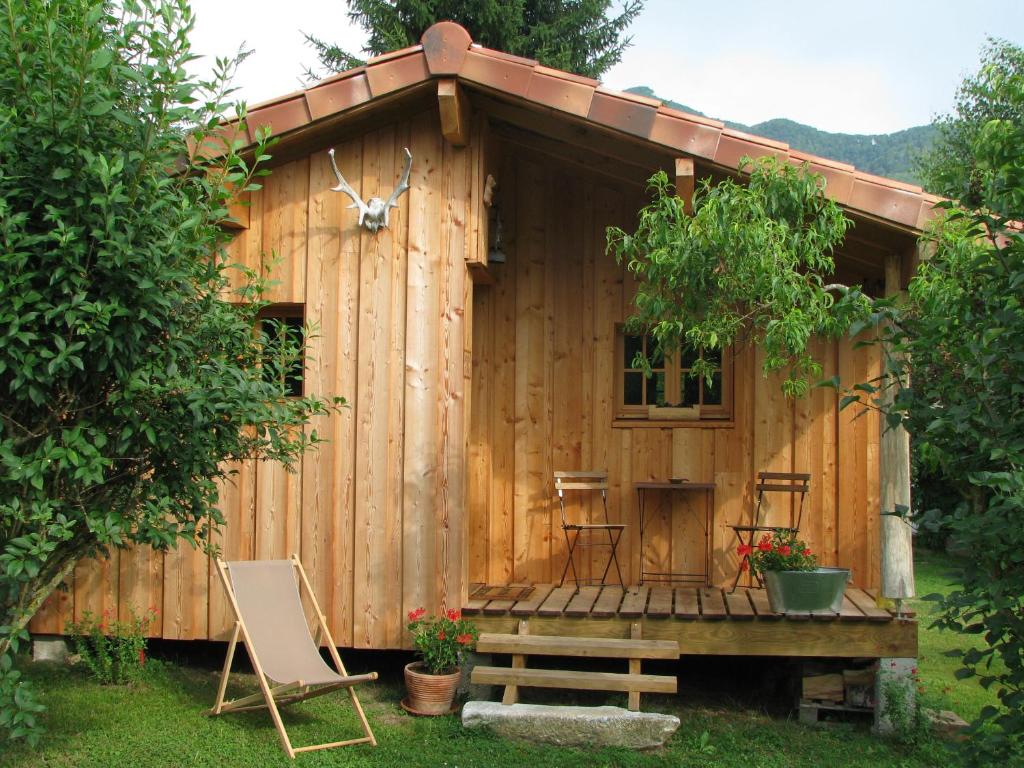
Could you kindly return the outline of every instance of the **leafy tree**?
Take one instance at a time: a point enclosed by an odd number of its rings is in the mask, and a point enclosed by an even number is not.
[[[1019,80],[1024,72],[1024,48],[1004,40],[991,38],[982,51],[981,66],[977,74],[967,77],[957,91],[954,114],[942,116],[937,122],[938,137],[931,151],[922,158],[920,170],[926,187],[932,192],[958,200],[969,209],[994,204],[988,193],[992,170],[984,167],[976,151],[981,132],[991,120],[1005,121],[1018,128],[1024,128],[1024,106],[1015,95],[1011,83]]]
[[[474,41],[488,47],[537,60],[548,66],[596,78],[618,63],[631,39],[623,34],[643,8],[643,0],[625,0],[619,14],[609,15],[612,0],[428,0],[348,0],[349,18],[370,34],[364,53],[375,55],[418,44],[423,32],[438,21],[453,20],[467,29]],[[360,58],[323,39],[307,34],[306,38],[315,50],[323,68],[331,72],[339,72],[362,64]]]
[[[309,415],[331,407],[316,398],[286,398],[283,377],[263,375],[263,338],[254,330],[260,302],[228,303],[224,251],[229,235],[222,227],[232,189],[252,189],[252,167],[229,145],[210,161],[195,149],[216,137],[231,63],[222,60],[211,83],[196,82],[184,70],[191,57],[187,36],[194,20],[185,0],[122,0],[117,4],[87,0],[5,0],[0,30],[0,410],[0,735],[38,737],[37,706],[14,666],[14,655],[26,639],[26,623],[81,558],[136,544],[167,550],[183,542],[207,544],[222,519],[216,508],[218,482],[228,474],[225,461],[259,455],[288,463],[317,438],[302,429]],[[280,356],[297,356],[298,348],[278,347]],[[266,157],[261,143],[255,159]]]
[[[964,652],[960,677],[978,676],[983,686],[995,686],[1001,706],[983,709],[967,748],[977,764],[1019,764],[1024,752],[1024,363],[1024,187],[1024,124],[1016,117],[1024,112],[1024,70],[1009,68],[987,59],[980,74],[967,80],[963,92],[983,81],[987,103],[1000,105],[1000,116],[977,117],[971,102],[964,115],[964,147],[947,143],[941,167],[969,169],[961,178],[977,207],[973,212],[948,203],[946,217],[924,238],[930,252],[910,284],[907,299],[868,299],[857,291],[825,284],[833,266],[829,253],[846,232],[843,217],[822,198],[813,177],[763,161],[754,166],[746,189],[730,180],[702,188],[689,219],[662,174],[654,178],[655,201],[642,211],[635,234],[609,229],[609,246],[641,279],[632,323],[650,327],[663,350],[682,340],[696,347],[715,347],[745,337],[765,346],[765,370],[791,367],[786,392],[799,395],[816,369],[806,354],[806,341],[814,334],[856,333],[874,324],[886,355],[883,375],[876,381],[858,383],[841,403],[861,402],[884,411],[888,426],[905,425],[915,442],[919,468],[941,477],[947,488],[946,503],[921,518],[921,525],[941,524],[950,532],[957,549],[969,554],[958,576],[958,588],[941,600],[938,625],[984,638],[985,646]],[[834,302],[830,290],[841,288]]]
[[[821,177],[772,158],[763,158],[754,163],[742,160],[751,175],[747,185],[728,179],[714,185],[705,180],[694,194],[694,215],[686,216],[683,200],[676,195],[664,171],[651,178],[653,202],[640,211],[637,229],[632,235],[614,226],[608,230],[608,250],[637,275],[639,283],[631,326],[650,331],[662,353],[687,345],[699,349],[721,349],[741,340],[763,346],[765,373],[789,369],[784,388],[788,395],[805,394],[811,380],[820,376],[821,367],[807,351],[813,336],[837,337],[867,311],[867,302],[861,292],[824,281],[834,272],[833,249],[841,243],[850,223],[838,205],[823,196]],[[709,375],[698,360],[693,375]]]
[[[995,686],[1001,707],[987,707],[974,725],[979,732],[971,743],[979,764],[1016,763],[1024,756],[1024,238],[1019,223],[1024,217],[1024,122],[1012,117],[989,119],[962,135],[969,141],[971,194],[980,204],[975,213],[952,207],[929,238],[934,253],[922,264],[909,288],[910,302],[902,312],[894,311],[891,344],[907,359],[911,386],[900,390],[890,420],[902,420],[914,437],[920,467],[941,479],[947,494],[938,507],[926,511],[922,523],[946,529],[956,550],[969,553],[957,573],[958,588],[941,600],[938,625],[985,638],[985,646],[964,652],[961,677],[977,675],[984,686]],[[1002,105],[1007,115],[1024,115],[1024,69],[992,75],[992,60],[984,61],[981,73],[965,83],[988,82],[990,102]],[[949,144],[945,167],[952,168],[959,149]]]

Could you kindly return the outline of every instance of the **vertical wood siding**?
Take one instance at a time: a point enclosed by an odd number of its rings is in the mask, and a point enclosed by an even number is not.
[[[270,300],[302,306],[313,330],[305,363],[305,391],[327,397],[345,395],[350,405],[307,426],[326,440],[288,472],[271,462],[237,462],[220,492],[226,524],[217,541],[227,559],[280,558],[299,553],[337,642],[348,647],[391,648],[406,646],[405,614],[421,606],[433,612],[462,604],[469,582],[552,581],[560,576],[566,549],[552,486],[553,469],[606,468],[610,473],[610,519],[628,524],[619,551],[625,581],[634,582],[642,561],[651,570],[698,570],[703,562],[704,497],[653,498],[647,547],[641,552],[633,481],[679,476],[717,483],[712,514],[712,579],[723,584],[736,573],[735,543],[727,526],[750,519],[756,470],[809,471],[814,476],[802,533],[826,563],[851,566],[858,586],[875,587],[878,580],[878,417],[838,411],[835,393],[819,388],[803,401],[788,401],[760,371],[760,354],[746,349],[734,358],[734,414],[726,427],[615,428],[615,325],[628,315],[636,282],[605,253],[606,226],[632,226],[643,199],[642,190],[497,140],[487,144],[485,120],[475,120],[470,146],[456,149],[442,140],[436,110],[337,143],[337,164],[363,198],[389,196],[402,170],[402,147],[409,146],[414,159],[409,191],[390,214],[390,228],[373,235],[358,228],[347,196],[329,191],[334,182],[325,147],[274,169],[261,191],[252,194],[248,229],[240,231],[230,246],[229,261],[272,279]],[[167,554],[138,549],[80,563],[66,590],[55,592],[32,622],[32,632],[57,633],[85,612],[161,609],[152,634],[173,639],[225,639],[232,621],[217,575],[204,551],[186,546]],[[486,251],[482,189],[486,171],[498,177],[508,262],[490,267],[494,285],[470,284],[465,266]],[[817,344],[827,378],[838,373],[847,384],[866,380],[879,367],[875,353],[844,343]],[[600,504],[571,499],[568,514],[585,521],[601,520]],[[593,549],[581,560],[581,576],[598,575],[607,551]],[[789,507],[776,503],[769,515],[774,523],[788,519]]]
[[[240,231],[229,248],[228,259],[270,279],[269,301],[304,306],[307,324],[314,329],[306,357],[305,390],[313,395],[346,397],[350,405],[337,413],[315,418],[308,427],[327,441],[305,454],[291,473],[276,463],[249,461],[232,464],[233,477],[222,484],[220,506],[227,522],[217,541],[226,559],[301,557],[337,642],[348,647],[397,648],[406,644],[405,613],[421,605],[433,612],[461,605],[465,598],[466,416],[470,371],[466,369],[469,289],[465,263],[479,236],[466,226],[479,227],[471,174],[480,172],[480,147],[454,148],[442,141],[437,111],[428,111],[335,145],[338,167],[362,197],[389,197],[402,172],[404,146],[414,155],[410,190],[390,213],[390,227],[375,234],[360,229],[347,196],[329,191],[336,182],[324,146],[310,155],[276,167],[252,199],[250,228]],[[79,563],[68,590],[55,593],[32,622],[32,632],[58,633],[87,610],[96,614],[158,608],[161,615],[151,634],[174,639],[226,639],[232,621],[215,568],[202,550],[185,545],[168,554],[139,549]],[[237,271],[232,286],[245,282]]]
[[[631,483],[674,476],[716,483],[712,521],[712,581],[729,583],[736,572],[735,540],[728,525],[749,521],[754,503],[753,480],[757,470],[811,472],[813,489],[805,503],[803,535],[825,563],[849,566],[859,587],[878,586],[878,418],[849,409],[839,413],[835,391],[815,388],[806,400],[786,400],[777,377],[763,377],[759,350],[743,349],[734,357],[734,413],[727,426],[688,424],[679,428],[613,427],[615,324],[625,319],[636,287],[630,275],[605,254],[605,227],[612,223],[630,227],[643,200],[641,190],[508,148],[502,170],[502,204],[510,235],[508,262],[490,267],[497,283],[477,288],[474,300],[472,421],[470,425],[469,488],[470,582],[545,581],[560,577],[565,550],[552,481],[553,469],[608,469],[610,518],[628,524],[619,552],[625,580],[635,583],[643,557],[644,569],[698,571],[703,565],[706,497],[680,494],[665,500],[651,494],[644,552],[639,548],[637,500]],[[867,380],[878,367],[876,352],[844,342],[815,343],[827,378],[839,373],[846,384]],[[608,551],[596,548],[583,560],[582,576],[598,575]],[[790,503],[776,497],[767,510],[770,523],[789,522]],[[582,511],[574,500],[568,512],[583,521],[601,514],[598,504]]]

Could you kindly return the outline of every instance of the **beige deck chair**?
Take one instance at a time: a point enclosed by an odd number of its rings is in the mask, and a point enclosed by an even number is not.
[[[297,753],[364,743],[377,744],[353,687],[357,684],[377,679],[377,672],[348,676],[300,562],[294,554],[290,560],[231,562],[217,561],[217,567],[236,618],[214,707],[209,711],[209,715],[268,708],[285,752],[293,759]],[[280,716],[279,707],[326,694],[342,688],[347,689],[365,733],[363,738],[293,748]],[[241,634],[260,686],[260,692],[227,702],[224,697],[235,650]],[[310,599],[318,624],[315,638],[311,636],[299,592],[300,581]],[[332,670],[321,657],[318,648],[321,639],[325,640],[336,669]]]

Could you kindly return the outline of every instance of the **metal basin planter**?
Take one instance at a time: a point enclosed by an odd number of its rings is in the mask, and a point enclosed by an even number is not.
[[[850,575],[849,569],[839,568],[819,567],[811,571],[768,571],[764,573],[765,583],[771,609],[778,613],[802,613],[819,610],[831,610],[837,612],[841,609],[844,591]]]

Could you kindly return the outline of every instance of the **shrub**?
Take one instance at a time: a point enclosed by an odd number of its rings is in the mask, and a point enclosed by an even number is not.
[[[81,621],[69,624],[67,628],[77,654],[96,680],[105,685],[121,685],[138,680],[145,663],[146,633],[158,614],[154,609],[140,617],[133,608],[127,621],[116,620],[108,609],[100,619],[90,612],[84,612]]]

